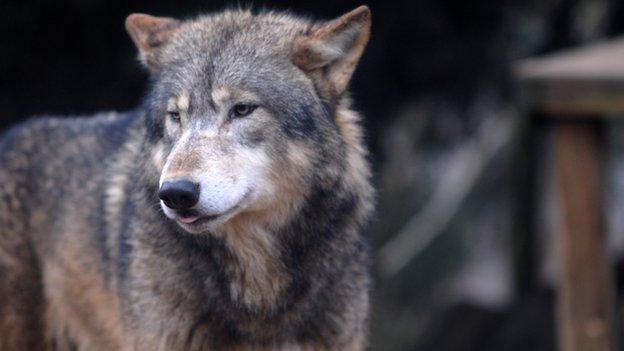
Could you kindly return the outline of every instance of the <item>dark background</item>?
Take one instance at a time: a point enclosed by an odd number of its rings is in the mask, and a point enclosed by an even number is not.
[[[87,113],[103,110],[125,110],[136,105],[145,89],[146,74],[136,62],[136,51],[125,32],[123,24],[125,17],[132,12],[143,12],[155,15],[184,17],[238,5],[225,1],[149,1],[61,0],[57,1],[3,1],[0,5],[0,49],[0,101],[5,122],[12,122],[34,114],[64,114]],[[480,87],[502,78],[505,73],[501,62],[507,55],[505,45],[505,6],[496,6],[478,1],[405,1],[368,1],[374,16],[373,38],[352,85],[359,108],[365,110],[371,130],[393,118],[403,100],[424,94],[452,95],[453,101],[467,104]],[[335,17],[363,3],[358,1],[249,1],[254,8],[284,9],[322,19]],[[372,138],[375,145],[375,133]]]
[[[515,85],[510,68],[514,60],[580,44],[624,32],[624,2],[612,0],[483,1],[417,0],[379,1],[367,1],[373,13],[373,37],[351,85],[357,108],[364,114],[379,193],[380,209],[371,233],[376,247],[383,245],[415,213],[426,204],[437,175],[445,170],[445,162],[463,142],[473,139],[485,115],[501,113],[502,118],[524,118],[517,104]],[[486,172],[444,233],[399,275],[377,274],[372,325],[372,349],[380,350],[554,350],[553,299],[551,285],[540,278],[533,230],[522,210],[531,199],[524,195],[522,171],[514,167],[514,158],[521,154],[522,147],[508,149]],[[145,91],[147,75],[136,59],[136,51],[123,27],[125,17],[133,11],[178,18],[217,10],[237,3],[208,0],[112,1],[98,0],[13,1],[0,1],[0,130],[26,118],[38,115],[90,114],[101,110],[126,110],[136,106]],[[494,304],[485,299],[442,299],[440,295],[472,258],[464,247],[489,230],[502,239],[510,268],[507,298]],[[314,1],[252,1],[253,8],[289,9],[294,12],[329,19],[363,4],[359,1],[318,0]],[[510,219],[506,225],[487,230],[501,218]],[[484,223],[485,231],[470,228],[473,223]]]

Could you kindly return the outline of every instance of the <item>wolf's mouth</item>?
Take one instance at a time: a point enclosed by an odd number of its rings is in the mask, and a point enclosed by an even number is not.
[[[192,224],[199,221],[209,221],[217,218],[223,215],[223,214],[210,215],[200,216],[196,214],[182,214],[178,217],[178,221],[182,223],[187,225]]]
[[[187,210],[183,211],[178,211],[176,220],[184,224],[190,225],[200,221],[209,221],[217,218],[225,214],[230,212],[231,210],[225,212],[220,214],[206,215],[201,215],[198,211],[194,210]]]
[[[249,189],[237,204],[225,211],[217,214],[210,214],[202,215],[199,211],[195,210],[190,210],[176,211],[177,216],[176,220],[181,223],[188,226],[195,226],[212,221],[217,219],[226,217],[234,212],[240,208],[243,203],[247,200],[251,193],[251,189]]]
[[[199,216],[194,216],[182,217],[182,215],[179,219],[179,221],[186,224],[190,224],[194,222],[200,218]]]

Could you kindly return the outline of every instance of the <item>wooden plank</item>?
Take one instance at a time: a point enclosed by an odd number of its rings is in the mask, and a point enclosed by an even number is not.
[[[559,237],[562,273],[557,299],[558,341],[560,350],[569,351],[605,351],[614,349],[613,327],[614,309],[613,275],[609,267],[603,231],[601,184],[602,179],[599,142],[597,132],[599,127],[595,122],[566,120],[555,123],[555,166],[562,213],[562,231]]]
[[[561,79],[583,81],[597,81],[624,80],[624,37],[621,37],[598,42],[578,48],[562,51],[541,57],[525,59],[520,61],[515,65],[515,70],[522,79]]]
[[[524,59],[517,62],[513,65],[513,70],[520,83],[521,97],[525,105],[529,110],[561,115],[572,118],[589,115],[597,117],[608,117],[624,113],[624,37],[620,37],[569,50],[565,50],[557,53],[541,57]]]
[[[523,106],[530,111],[536,111],[547,113],[554,118],[585,118],[589,116],[593,118],[608,118],[612,117],[621,118],[624,114],[624,79],[620,81],[591,81],[555,80],[536,80],[526,80],[521,83],[521,98]]]

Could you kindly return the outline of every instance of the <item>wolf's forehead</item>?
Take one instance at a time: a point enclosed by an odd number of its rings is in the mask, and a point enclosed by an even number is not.
[[[289,50],[295,38],[308,30],[311,24],[310,22],[296,17],[280,14],[268,13],[253,15],[247,11],[229,11],[222,14],[203,16],[185,23],[182,29],[167,48],[165,56],[176,58],[191,58],[210,57],[212,61],[218,63],[219,58],[232,60],[257,56],[282,54]]]
[[[189,98],[195,102],[199,101],[226,100],[243,92],[254,94],[257,98],[275,100],[273,95],[286,96],[292,96],[296,91],[312,89],[308,80],[303,78],[303,73],[296,68],[287,57],[283,56],[252,55],[239,51],[240,55],[231,58],[223,52],[217,53],[208,52],[202,57],[194,61],[172,66],[164,74],[164,79],[172,93],[188,92]]]
[[[292,63],[289,54],[293,39],[308,29],[308,22],[294,18],[268,14],[260,15],[226,13],[220,16],[200,18],[187,24],[180,34],[166,49],[163,59],[168,63],[165,75],[173,86],[193,91],[193,95],[211,94],[212,89],[221,86],[228,86],[255,91],[261,95],[266,95],[275,90],[277,85],[284,87],[289,86],[288,81],[297,81],[298,71]],[[290,86],[289,97],[299,88]],[[201,96],[204,101],[209,96]]]

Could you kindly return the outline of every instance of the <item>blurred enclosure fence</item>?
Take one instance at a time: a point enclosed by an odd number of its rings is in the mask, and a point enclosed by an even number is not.
[[[518,65],[518,73],[522,83],[525,103],[529,113],[533,113],[535,118],[547,119],[554,138],[554,152],[553,163],[558,216],[554,234],[559,271],[556,280],[558,345],[561,350],[611,350],[620,349],[617,336],[622,332],[616,329],[616,304],[614,300],[614,270],[608,255],[604,194],[608,189],[605,182],[606,156],[604,124],[607,118],[624,114],[624,37],[599,43],[542,58],[525,60]]]
[[[604,80],[579,86],[568,81],[551,80],[546,91],[528,71],[509,69],[513,76],[500,75],[473,87],[474,91],[466,103],[454,96],[426,95],[403,102],[390,122],[377,134],[377,152],[382,161],[378,169],[379,211],[372,233],[376,248],[376,283],[372,335],[373,350],[618,350],[621,345],[622,262],[624,243],[624,126],[617,117],[624,115],[619,79],[624,70],[610,64],[624,64],[624,56],[605,43],[571,54],[592,57],[569,71],[583,79],[596,73],[590,68],[611,65],[612,71],[603,74]],[[615,17],[613,1],[548,1],[540,4],[512,7],[507,16],[507,46],[499,46],[508,56],[500,58],[501,62],[516,62],[521,58],[566,47],[582,47],[614,31],[610,19]],[[555,60],[533,60],[533,70],[557,71],[570,66],[568,54]],[[565,15],[548,12],[563,7]],[[560,43],[547,42],[560,35]]]
[[[415,184],[427,178],[432,186],[419,190],[427,200],[420,203],[401,201],[381,204],[380,222],[376,231],[392,229],[393,235],[380,244],[377,255],[377,272],[386,285],[380,301],[401,301],[401,293],[422,284],[437,287],[429,299],[420,299],[419,303],[444,305],[463,301],[497,309],[507,305],[523,290],[518,285],[517,254],[509,246],[519,242],[512,233],[520,233],[520,243],[532,242],[531,248],[540,252],[520,258],[532,260],[541,283],[556,290],[555,316],[546,320],[556,332],[556,342],[541,345],[544,350],[556,345],[557,349],[568,351],[618,350],[621,346],[621,298],[616,299],[615,264],[621,256],[624,227],[621,220],[624,202],[622,194],[623,182],[612,177],[622,173],[622,125],[615,117],[624,116],[624,39],[615,39],[537,59],[526,59],[516,65],[522,107],[517,111],[509,111],[490,100],[477,100],[470,112],[480,114],[480,120],[471,137],[458,141],[442,156],[431,149],[390,156],[380,180],[381,191],[401,200],[406,184]],[[425,102],[406,108],[406,115],[420,118],[398,118],[395,127],[388,129],[386,150],[414,150],[426,136],[428,123],[448,112],[434,104]],[[384,334],[401,333],[400,325],[410,323],[412,333],[426,340],[431,321],[417,318],[419,313],[394,306],[383,306],[377,313],[393,313],[396,324],[378,330]],[[516,343],[494,340],[510,349],[520,349]],[[426,265],[430,272],[416,272],[419,262]],[[523,197],[521,192],[534,192],[533,196]],[[409,168],[417,163],[426,169]],[[516,328],[533,328],[519,323]],[[508,172],[519,172],[518,179]],[[453,239],[444,237],[454,233]]]

